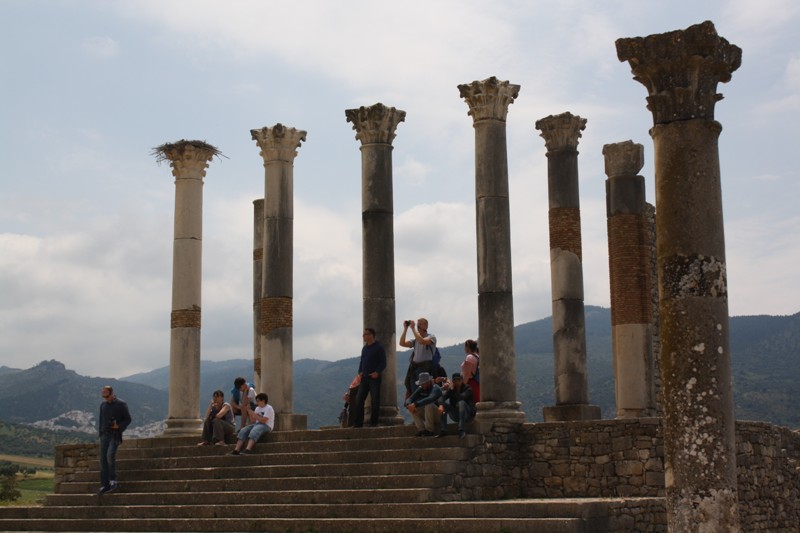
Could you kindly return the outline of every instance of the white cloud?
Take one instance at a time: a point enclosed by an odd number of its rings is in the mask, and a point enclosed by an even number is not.
[[[88,56],[94,59],[105,60],[113,58],[119,54],[120,47],[118,42],[110,37],[104,36],[95,36],[83,40],[80,45],[81,50]]]

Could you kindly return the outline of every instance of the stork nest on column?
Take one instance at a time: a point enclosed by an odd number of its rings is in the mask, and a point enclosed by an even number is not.
[[[177,153],[182,154],[189,145],[197,150],[205,151],[218,158],[225,157],[218,148],[203,141],[195,140],[181,140],[176,142],[163,144],[154,148],[151,153],[159,164],[165,161],[170,160],[169,153]]]

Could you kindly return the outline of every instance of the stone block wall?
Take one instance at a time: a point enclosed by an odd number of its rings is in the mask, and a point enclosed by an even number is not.
[[[55,448],[54,473],[54,480],[55,484],[54,493],[60,493],[60,483],[74,481],[76,478],[76,473],[88,471],[90,461],[97,461],[98,455],[98,444],[80,444],[60,445]]]
[[[454,474],[455,497],[464,500],[489,500],[519,498],[576,498],[595,497],[623,499],[625,504],[609,505],[609,531],[665,531],[663,441],[661,420],[657,418],[630,419],[497,425],[473,451],[462,472]],[[736,427],[739,504],[743,532],[797,532],[800,521],[800,432],[762,422],[738,421]]]
[[[800,432],[762,422],[737,421],[737,477],[741,526],[743,531],[796,532],[800,531]]]

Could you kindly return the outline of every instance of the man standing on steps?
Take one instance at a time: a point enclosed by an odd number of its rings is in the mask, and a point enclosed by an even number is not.
[[[101,487],[98,493],[100,495],[116,490],[118,486],[116,479],[115,464],[115,458],[118,446],[122,443],[122,434],[131,422],[131,418],[126,402],[116,397],[111,386],[105,385],[101,393],[104,400],[101,404],[98,425],[100,442],[99,453]]]
[[[402,347],[414,349],[410,358],[409,365],[405,379],[406,395],[406,399],[411,394],[415,387],[414,386],[421,373],[426,372],[433,375],[434,369],[433,357],[436,347],[436,337],[428,332],[428,320],[425,318],[419,318],[416,323],[412,320],[408,320],[404,321],[403,329],[399,343]],[[409,328],[414,338],[410,340],[406,340],[406,338]]]
[[[370,426],[375,428],[378,424],[380,411],[380,400],[381,376],[386,367],[386,356],[384,347],[375,338],[375,330],[369,327],[364,329],[363,335],[364,345],[362,349],[358,373],[361,379],[356,396],[355,415],[353,427],[363,427],[364,417],[364,410],[367,394],[371,399],[371,407]]]

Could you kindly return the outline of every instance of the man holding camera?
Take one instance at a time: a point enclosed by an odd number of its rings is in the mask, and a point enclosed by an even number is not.
[[[436,337],[428,332],[428,320],[425,318],[419,318],[416,323],[412,320],[408,320],[404,321],[404,326],[399,343],[402,347],[414,349],[410,357],[408,370],[404,381],[406,389],[406,398],[412,393],[413,385],[418,379],[420,374],[424,372],[432,374],[434,370],[433,357],[436,346]],[[410,340],[405,339],[410,328],[414,338]]]

